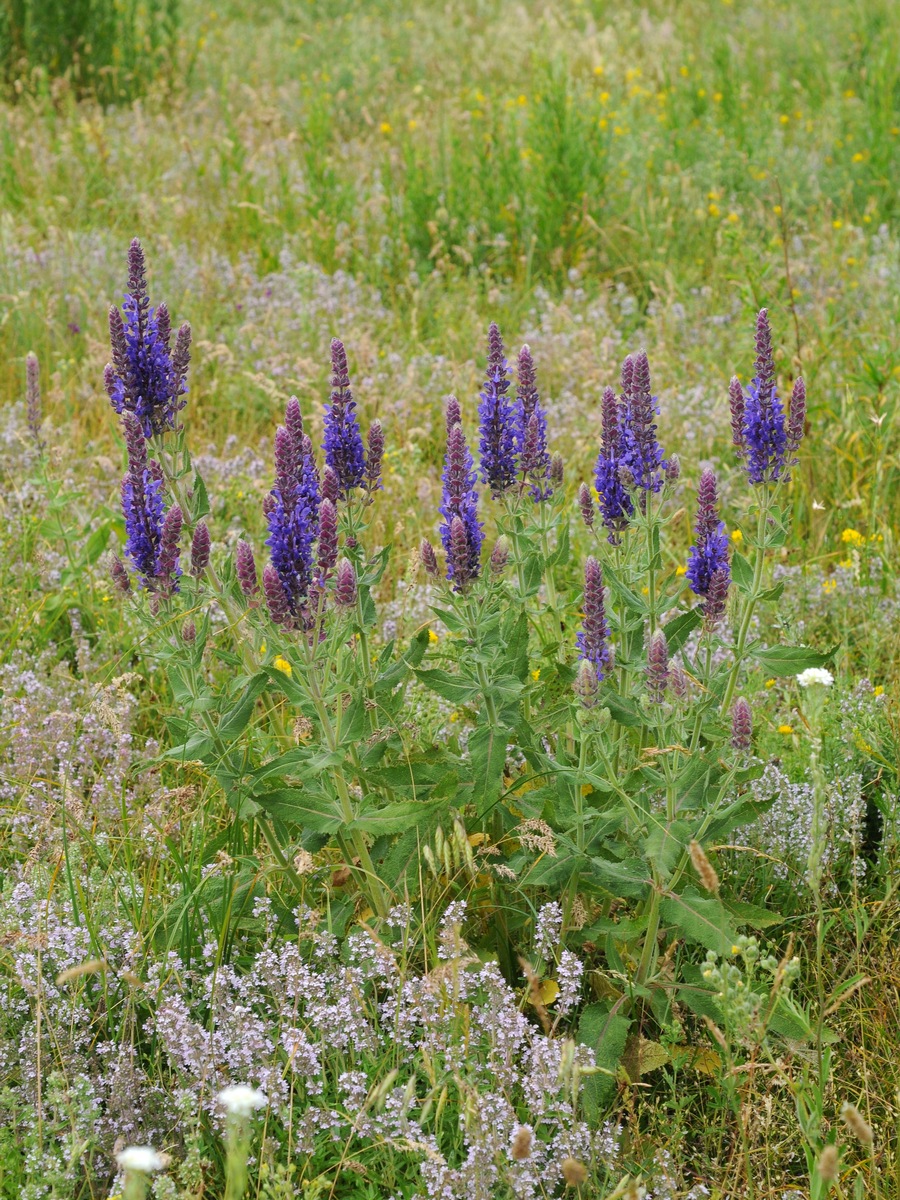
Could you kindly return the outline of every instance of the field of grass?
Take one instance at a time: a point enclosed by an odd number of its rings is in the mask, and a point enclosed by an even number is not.
[[[898,817],[900,813],[900,431],[900,9],[888,0],[691,0],[613,6],[599,1],[183,0],[174,59],[137,99],[105,108],[66,79],[28,71],[0,101],[0,1197],[284,1198],[378,1200],[649,1196],[658,1199],[900,1196]],[[341,545],[359,577],[359,603],[315,638],[280,627],[235,582],[234,551],[246,537],[262,569],[276,427],[296,395],[315,448],[322,446],[333,336],[344,340],[361,425],[385,428],[383,483],[371,506],[340,503]],[[157,609],[112,585],[109,553],[123,554],[124,432],[104,390],[109,304],[121,305],[133,237],[146,252],[150,297],[194,331],[184,433],[149,442],[185,515],[182,589]],[[438,544],[447,394],[457,395],[474,459],[489,321],[500,325],[510,362],[528,344],[564,481],[545,504],[480,499],[488,555],[499,531],[510,544],[509,567],[456,594],[422,569],[422,538]],[[584,527],[576,498],[601,449],[601,394],[639,348],[649,355],[661,443],[682,465],[617,549]],[[754,377],[754,321],[769,310],[780,396],[806,381],[806,430],[790,482],[754,489],[733,452],[728,381]],[[703,630],[685,577],[702,468],[715,470],[735,581],[726,622]],[[585,559],[602,562],[617,660],[596,708],[574,698]],[[661,625],[691,680],[686,700],[648,701],[644,636]],[[728,724],[735,694],[753,708],[753,755],[738,762]],[[215,1093],[241,1083],[265,1094],[259,1114],[223,1116]],[[188,535],[205,518],[215,572],[188,577]],[[164,1170],[117,1169],[124,1145],[151,1145],[170,1157]],[[26,354],[38,359],[43,423],[37,437],[26,412]],[[827,662],[834,685],[803,689],[794,676]],[[249,786],[284,757],[288,788]],[[352,821],[315,809],[319,792]]]

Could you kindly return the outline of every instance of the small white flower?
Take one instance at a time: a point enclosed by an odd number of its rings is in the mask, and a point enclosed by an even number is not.
[[[815,684],[820,684],[827,687],[831,686],[834,682],[834,678],[831,672],[823,668],[809,668],[797,675],[797,681],[800,686],[805,688]]]
[[[267,1104],[267,1098],[264,1093],[247,1085],[232,1085],[218,1092],[217,1101],[229,1114],[241,1117],[247,1117]]]
[[[127,1172],[138,1172],[146,1174],[150,1174],[164,1169],[168,1162],[168,1157],[159,1153],[151,1147],[143,1146],[128,1146],[116,1155],[116,1160],[120,1169]]]

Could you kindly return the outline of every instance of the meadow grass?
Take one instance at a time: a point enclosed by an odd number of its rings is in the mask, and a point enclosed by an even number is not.
[[[759,936],[802,957],[798,1002],[811,1019],[840,978],[866,980],[828,1015],[815,1047],[787,1042],[783,1074],[755,1059],[729,1077],[697,1055],[695,1028],[665,1028],[666,1065],[620,1082],[603,1115],[621,1127],[621,1168],[646,1175],[654,1196],[742,1196],[808,1195],[796,1131],[817,1065],[824,1136],[837,1128],[841,1100],[857,1102],[876,1129],[876,1153],[845,1157],[842,1195],[900,1193],[898,1114],[895,847],[900,659],[897,580],[900,239],[900,12],[890,1],[610,5],[469,0],[461,4],[265,0],[208,5],[184,0],[175,68],[132,103],[104,108],[64,79],[30,78],[3,102],[0,126],[0,395],[4,401],[2,579],[4,898],[0,951],[10,995],[0,1067],[0,1107],[11,1119],[0,1139],[0,1195],[25,1195],[47,1138],[103,1163],[95,1177],[63,1163],[40,1196],[101,1195],[114,1137],[72,1083],[94,1040],[139,1045],[156,1123],[180,1154],[179,1189],[157,1195],[193,1197],[218,1186],[224,1161],[215,1124],[183,1107],[186,1090],[139,987],[77,979],[70,1026],[90,1031],[36,1051],[55,1080],[26,1134],[13,1119],[21,1095],[13,1046],[20,1035],[23,938],[40,963],[50,917],[12,893],[23,872],[38,897],[52,895],[82,934],[52,961],[120,958],[176,1011],[179,987],[236,1071],[243,1060],[226,1012],[241,992],[229,970],[256,971],[270,932],[262,891],[287,910],[283,880],[254,829],[231,819],[216,781],[199,766],[145,768],[147,738],[166,745],[173,711],[167,668],[106,578],[104,551],[124,534],[117,501],[123,449],[103,388],[107,305],[121,300],[126,245],[139,235],[149,256],[152,293],[195,330],[188,419],[193,454],[210,487],[215,542],[229,548],[245,533],[260,543],[274,427],[290,394],[298,395],[318,444],[332,335],[345,339],[360,409],[387,429],[384,495],[373,509],[369,538],[394,550],[380,589],[383,639],[435,622],[411,561],[422,536],[433,536],[444,441],[442,398],[452,391],[473,411],[491,318],[513,348],[527,340],[537,358],[554,448],[565,454],[569,498],[597,457],[600,395],[628,351],[648,347],[666,447],[718,471],[728,532],[738,526],[742,480],[731,456],[726,387],[733,372],[750,379],[753,314],[770,309],[784,390],[802,372],[809,392],[808,434],[787,500],[795,533],[775,562],[786,592],[765,619],[792,641],[834,648],[839,697],[828,713],[826,770],[858,787],[834,821],[841,838],[818,906],[803,885],[808,843],[790,838],[791,813],[800,824],[811,739],[796,686],[755,678],[761,757],[778,759],[784,774],[783,824],[718,852],[733,898],[783,915]],[[416,1172],[377,1152],[358,1169],[352,1144],[290,1176],[291,1156],[274,1136],[263,1144],[254,1195],[410,1196]],[[440,911],[469,876],[461,859],[422,896],[421,943],[396,952],[409,980],[434,967]],[[38,459],[23,427],[24,357],[31,350],[40,359],[49,453]],[[434,1128],[458,1140],[456,1116],[476,1105],[479,1082],[457,1070],[450,1098],[434,1085]],[[683,567],[694,509],[690,489],[680,494],[665,569]],[[326,891],[340,909],[346,883],[326,853],[308,877],[310,904]],[[391,1047],[375,1040],[364,1070],[374,1081],[401,1064]],[[412,693],[417,719],[436,728],[450,719],[433,697]],[[201,992],[209,963],[228,980],[220,1008]],[[328,1066],[331,1103],[350,1106],[337,1081],[352,1060]],[[566,576],[571,585],[587,547],[583,529]],[[103,1101],[128,1130],[128,1083],[121,1102]],[[574,1194],[614,1193],[612,1174]],[[588,990],[600,1000],[611,979],[596,969]],[[78,764],[71,782],[56,777],[61,761]],[[270,1002],[261,986],[248,1003],[258,1013]],[[158,963],[170,951],[181,959],[166,977]],[[673,979],[691,953],[673,950]],[[401,1135],[379,1125],[384,1146]]]

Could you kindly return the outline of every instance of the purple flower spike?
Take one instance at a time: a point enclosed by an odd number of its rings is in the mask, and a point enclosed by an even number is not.
[[[594,503],[588,485],[583,482],[579,485],[578,498],[578,503],[582,518],[586,527],[592,530],[594,523]]]
[[[669,680],[668,657],[668,650],[665,634],[660,630],[656,630],[650,639],[646,672],[648,694],[650,701],[660,705],[663,701]]]
[[[481,548],[484,540],[483,528],[477,517],[478,496],[475,487],[475,474],[472,457],[467,445],[461,425],[455,424],[448,434],[443,479],[443,493],[440,514],[444,519],[440,527],[440,533],[448,564],[448,578],[459,587],[478,576],[480,569]],[[454,555],[451,544],[452,525],[455,518],[459,518],[464,530],[468,549],[464,562]],[[463,573],[459,579],[454,572],[457,568]]]
[[[499,496],[515,485],[517,472],[516,455],[517,427],[516,408],[508,394],[511,382],[501,335],[497,325],[492,322],[489,328],[488,343],[488,357],[484,386],[480,394],[479,415],[480,439],[480,463],[482,480],[490,487],[492,495]]]
[[[370,426],[367,438],[366,471],[365,488],[371,501],[375,491],[381,489],[382,485],[381,479],[385,442],[383,429],[380,421],[374,420]]]
[[[506,537],[502,536],[496,541],[490,557],[490,564],[491,572],[495,575],[502,575],[508,563],[509,555],[509,543]]]
[[[336,505],[339,498],[339,486],[336,474],[330,466],[326,465],[322,474],[322,500],[327,499]]]
[[[156,311],[151,307],[147,291],[144,254],[139,241],[134,238],[128,251],[128,286],[121,312],[114,306],[108,311],[112,359],[104,373],[105,385],[113,407],[118,414],[129,412],[136,416],[146,437],[161,434],[177,426],[177,415],[185,405],[186,380],[190,357],[191,329],[186,323],[178,332],[174,352],[170,353],[171,330],[169,312],[163,304]]]
[[[603,680],[610,667],[611,659],[608,641],[610,631],[605,614],[605,601],[602,571],[597,560],[592,556],[585,561],[584,576],[583,613],[582,627],[577,636],[577,646],[580,660],[589,662],[593,666],[598,682]]]
[[[337,511],[334,504],[325,498],[321,503],[319,510],[319,523],[317,557],[317,568],[320,581],[325,579],[333,569],[337,561],[338,547],[338,534]]]
[[[362,484],[365,476],[365,454],[355,410],[356,406],[350,387],[346,353],[343,343],[335,337],[331,344],[331,356],[332,370],[330,404],[325,406],[325,425],[324,447],[326,462],[334,471],[338,481],[341,499],[348,499],[351,492]]]
[[[595,467],[595,485],[599,498],[599,507],[603,523],[608,532],[607,541],[614,546],[620,543],[622,531],[626,528],[634,510],[633,502],[623,481],[623,469],[631,473],[623,457],[622,423],[626,412],[624,401],[619,402],[612,388],[607,387],[604,391],[601,402],[601,446]],[[623,383],[627,380],[630,387],[633,374],[633,364],[631,359],[627,359],[622,369]]]
[[[719,518],[717,484],[714,472],[707,468],[702,471],[698,492],[698,508],[695,526],[696,540],[689,553],[689,561],[686,574],[693,592],[699,596],[707,597],[713,574],[721,570],[730,581],[730,570],[728,554],[728,541],[724,524]]]
[[[297,454],[298,462],[302,455],[305,432],[302,414],[297,397],[293,396],[288,400],[285,410],[285,427],[290,435],[292,440],[297,448]]]
[[[669,685],[673,693],[677,699],[682,700],[686,698],[688,689],[688,684],[686,675],[680,664],[670,661],[668,665]]]
[[[346,610],[354,607],[357,599],[357,581],[355,571],[351,562],[343,558],[338,565],[335,582],[334,600],[337,607]]]
[[[744,433],[745,399],[743,389],[738,379],[735,375],[731,380],[729,387],[729,399],[731,416],[732,442],[738,458],[742,458],[746,449]]]
[[[237,545],[235,557],[235,569],[240,588],[245,597],[250,598],[256,595],[259,589],[256,564],[252,548],[246,541],[240,540]]]
[[[110,561],[110,574],[116,588],[124,593],[128,593],[131,589],[131,583],[126,569],[120,558],[116,555],[113,555]]]
[[[290,628],[292,624],[292,615],[288,598],[277,571],[272,564],[267,564],[263,571],[263,588],[268,609],[271,619],[277,624]]]
[[[641,350],[624,363],[622,372],[623,386],[619,424],[620,428],[622,465],[629,469],[635,481],[635,485],[645,493],[658,492],[663,485],[666,464],[656,435],[657,427],[654,419],[659,410],[656,398],[652,396],[649,364],[646,352]]]
[[[156,574],[159,590],[168,595],[177,591],[177,579],[181,572],[179,566],[179,543],[183,522],[183,516],[180,507],[176,504],[171,507],[166,514],[162,524]]]
[[[753,724],[751,707],[745,698],[740,697],[735,701],[732,711],[732,721],[731,744],[734,750],[740,753],[745,753],[750,750],[752,743],[752,734]]]
[[[529,346],[523,345],[517,360],[517,385],[516,440],[519,456],[518,467],[525,482],[531,482],[530,495],[535,502],[545,501],[553,495],[553,489],[549,482],[551,459],[547,446],[547,432],[546,415],[540,401],[536,378],[536,372]]]
[[[196,527],[192,538],[191,555],[191,574],[195,577],[202,575],[209,563],[211,546],[209,530],[204,522],[200,522]]]
[[[560,453],[557,452],[552,455],[550,465],[549,474],[548,478],[552,488],[557,489],[561,488],[564,482],[565,468],[565,461]]]
[[[320,495],[319,481],[310,438],[303,431],[299,405],[293,397],[286,409],[285,424],[277,429],[275,437],[275,487],[263,503],[270,536],[265,543],[270,548],[271,562],[277,572],[291,616],[297,618],[301,615],[313,580],[313,544],[318,536]]]
[[[705,602],[703,606],[704,625],[708,632],[713,630],[722,619],[725,613],[730,582],[730,569],[720,567],[712,573],[710,580]]]
[[[796,463],[797,459],[793,457],[797,453],[801,441],[804,435],[806,415],[806,388],[803,378],[798,376],[793,386],[789,409],[789,413],[787,429],[787,453],[792,456],[791,465]]]
[[[428,575],[434,578],[438,577],[440,573],[435,550],[432,544],[428,541],[423,539],[420,546],[420,559]]]
[[[153,589],[157,572],[164,507],[161,491],[161,482],[148,465],[146,443],[139,419],[127,410],[122,416],[128,459],[128,470],[121,484],[122,505],[127,534],[126,551],[145,588]]]
[[[451,521],[448,554],[448,577],[454,581],[457,590],[464,590],[472,577],[470,549],[464,522],[459,516],[454,516]]]
[[[758,314],[756,328],[756,351],[755,376],[745,393],[741,437],[741,455],[744,460],[749,481],[753,484],[776,482],[784,478],[789,465],[788,436],[783,408],[775,386],[775,366],[767,310],[763,308]],[[734,430],[736,416],[736,397],[732,398],[733,443],[738,441]]]

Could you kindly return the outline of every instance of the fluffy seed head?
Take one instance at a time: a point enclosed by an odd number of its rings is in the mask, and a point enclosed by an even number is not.
[[[840,1111],[840,1116],[852,1134],[864,1145],[872,1145],[874,1141],[874,1135],[873,1130],[856,1107],[850,1103],[845,1101],[842,1105]]]
[[[700,844],[696,840],[692,840],[689,845],[689,853],[692,864],[704,889],[714,895],[718,895],[720,887],[719,877]]]

